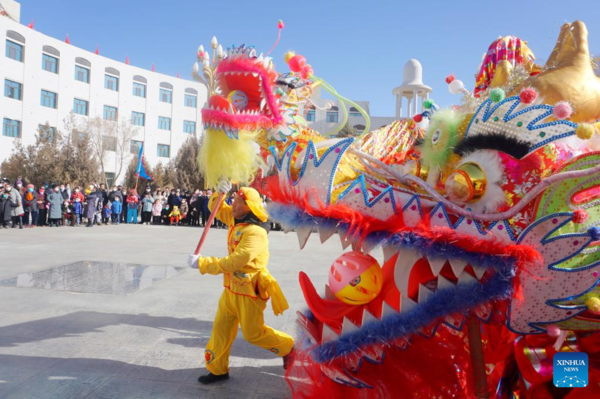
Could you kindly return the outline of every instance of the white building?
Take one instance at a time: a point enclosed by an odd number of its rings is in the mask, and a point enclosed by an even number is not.
[[[0,0],[0,12],[4,11],[5,16],[0,18],[0,60],[0,81],[4,87],[4,95],[0,97],[0,117],[2,121],[2,134],[0,138],[0,162],[8,158],[13,150],[15,140],[21,140],[24,145],[33,144],[39,127],[48,124],[54,128],[64,131],[64,120],[72,111],[77,115],[78,123],[84,123],[86,118],[101,117],[105,119],[130,119],[137,130],[137,135],[131,143],[131,153],[126,166],[137,151],[141,142],[145,143],[145,157],[150,165],[167,162],[176,155],[183,142],[191,135],[199,136],[202,132],[201,109],[207,98],[206,88],[197,82],[164,75],[106,58],[45,35],[19,23],[19,9],[16,2],[9,0]],[[118,169],[116,157],[108,153],[105,163],[109,182],[114,176],[114,172]]]
[[[423,111],[422,102],[428,98],[432,90],[429,86],[424,85],[422,81],[422,67],[419,61],[411,58],[404,66],[402,84],[391,92],[396,98],[395,117],[380,117],[370,115],[370,101],[353,101],[366,111],[371,121],[371,131],[387,125],[401,118],[410,118]],[[309,127],[321,133],[329,132],[335,129],[341,121],[344,112],[339,108],[339,101],[335,99],[323,99],[321,88],[317,88],[313,93],[311,100],[316,106],[307,105],[305,112]],[[364,130],[366,120],[356,108],[348,106],[348,125],[356,129],[358,133]],[[403,102],[406,102],[406,112],[403,112]]]
[[[321,133],[326,133],[334,130],[342,120],[344,111],[340,109],[338,100],[322,98],[322,90],[318,88],[314,90],[310,99],[316,106],[306,105],[305,116],[309,127]],[[384,117],[372,116],[370,113],[370,105],[369,101],[353,101],[363,108],[369,116],[371,121],[371,131],[390,124],[399,118],[393,117]],[[358,134],[364,130],[366,121],[360,112],[355,108],[347,104],[348,114],[348,126],[355,128]]]

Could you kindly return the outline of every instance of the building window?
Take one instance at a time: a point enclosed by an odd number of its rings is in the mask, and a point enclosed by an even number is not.
[[[196,122],[190,121],[184,121],[184,132],[186,133],[195,134],[196,132]]]
[[[117,115],[118,111],[116,107],[107,106],[105,105],[104,107],[104,111],[103,116],[105,120],[109,120],[116,121],[117,119]]]
[[[118,91],[119,78],[114,76],[109,75],[105,75],[105,88],[110,90],[117,91]]]
[[[73,112],[77,114],[87,116],[88,114],[88,102],[84,100],[74,98],[74,103]]]
[[[90,69],[86,68],[76,65],[75,68],[75,80],[86,83],[90,83],[89,82]]]
[[[41,138],[45,139],[51,142],[55,139],[56,129],[57,128],[46,125],[39,124],[38,126],[38,130]]]
[[[362,114],[359,112],[350,112],[349,115],[351,117],[362,117]]]
[[[108,185],[108,187],[114,186],[113,185],[115,181],[115,173],[109,172],[105,172],[104,175]]]
[[[327,112],[326,117],[326,122],[331,123],[338,123],[338,113],[336,112]]]
[[[145,115],[144,113],[136,112],[132,112],[132,116],[131,123],[136,126],[145,126]]]
[[[20,62],[23,62],[23,46],[14,42],[7,40],[6,43],[6,57],[7,57]]]
[[[163,117],[159,117],[158,126],[159,129],[164,130],[171,130],[171,118]]]
[[[313,109],[311,109],[307,111],[306,117],[306,121],[310,122],[314,122],[315,120],[315,110]]]
[[[5,79],[5,97],[7,97],[18,100],[22,100],[22,84]]]
[[[82,142],[86,140],[87,136],[85,132],[75,131],[74,132],[76,141],[77,140],[82,141]]]
[[[169,145],[159,144],[157,146],[157,156],[160,157],[169,158],[170,156],[170,147]]]
[[[4,118],[3,125],[3,136],[18,138],[21,137],[21,122],[16,120],[12,120],[7,118]]]
[[[130,146],[130,153],[135,155],[139,154],[140,151],[143,143],[142,141],[132,140],[131,139]]]
[[[185,106],[187,107],[191,107],[196,108],[197,106],[197,95],[185,94]]]
[[[136,96],[144,98],[146,98],[146,85],[139,83],[135,83],[134,81],[133,86],[133,95]]]
[[[55,110],[57,103],[57,94],[53,92],[42,90],[41,93],[41,105],[47,107],[54,108]]]
[[[117,140],[115,137],[107,136],[103,136],[102,138],[103,146],[106,151],[116,152],[117,144]]]
[[[172,103],[172,91],[165,89],[160,88],[160,95],[159,99],[161,102]]]
[[[42,65],[42,69],[53,73],[58,73],[58,59],[54,57],[50,56],[46,54],[43,54]]]

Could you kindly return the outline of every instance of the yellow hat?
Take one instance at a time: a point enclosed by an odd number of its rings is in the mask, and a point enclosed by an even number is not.
[[[254,215],[258,217],[262,222],[266,222],[268,219],[268,215],[262,204],[262,200],[258,191],[252,188],[247,187],[243,187],[238,191],[237,195],[243,199],[244,199],[246,203]]]

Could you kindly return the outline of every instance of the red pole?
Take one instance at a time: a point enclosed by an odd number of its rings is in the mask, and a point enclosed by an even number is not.
[[[195,255],[199,255],[202,246],[213,222],[216,216],[216,214],[225,198],[226,193],[220,193],[218,198],[205,227],[202,235],[196,249],[194,253]]]
[[[485,362],[479,324],[477,317],[470,315],[467,319],[467,325],[468,339],[471,361],[471,367],[475,385],[475,394],[477,398],[486,399],[491,398],[487,381],[487,376],[485,368]]]

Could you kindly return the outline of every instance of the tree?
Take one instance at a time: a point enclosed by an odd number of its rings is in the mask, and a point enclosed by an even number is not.
[[[167,170],[168,180],[176,187],[184,189],[193,190],[203,188],[204,184],[204,180],[200,173],[197,161],[200,147],[200,140],[194,136],[190,136],[184,143],[179,150],[175,159],[169,163]]]
[[[137,163],[137,157],[134,157],[129,164],[125,172],[123,186],[129,189],[134,188],[138,185],[138,189],[145,186],[150,185],[153,191],[160,187],[161,189],[169,185],[169,182],[167,174],[167,168],[161,163],[156,164],[154,168],[147,167],[147,171],[153,179],[153,181],[149,182],[143,179],[138,179],[136,175]]]
[[[64,142],[62,148],[62,153],[64,180],[76,186],[84,187],[92,183],[100,180],[99,167],[99,161],[93,156],[90,139],[87,134],[79,132],[75,114],[72,112],[64,119],[65,133]]]
[[[131,124],[129,120],[122,119],[117,128],[116,145],[116,149],[117,167],[115,171],[115,181],[118,181],[119,177],[120,177],[124,167],[126,159],[130,152],[131,141],[137,134],[137,129]]]
[[[152,169],[152,176],[154,180],[152,184],[153,191],[160,186],[161,189],[166,187],[170,184],[167,172],[167,167],[160,162]]]
[[[137,179],[136,175],[137,161],[138,161],[137,157],[133,157],[128,166],[125,172],[125,175],[123,183],[123,187],[128,189],[135,188]]]
[[[93,118],[89,118],[83,128],[83,132],[89,136],[91,149],[100,166],[101,177],[104,183],[107,184],[106,173],[106,164],[109,153],[114,153],[115,163],[115,174],[114,181],[118,180],[125,166],[125,161],[129,153],[130,143],[137,133],[137,129],[132,126],[130,122],[124,119],[120,122],[97,117]]]
[[[357,136],[357,131],[358,130],[353,127],[351,127],[347,122],[346,124],[336,135],[336,137],[346,138],[347,137],[353,137]]]

